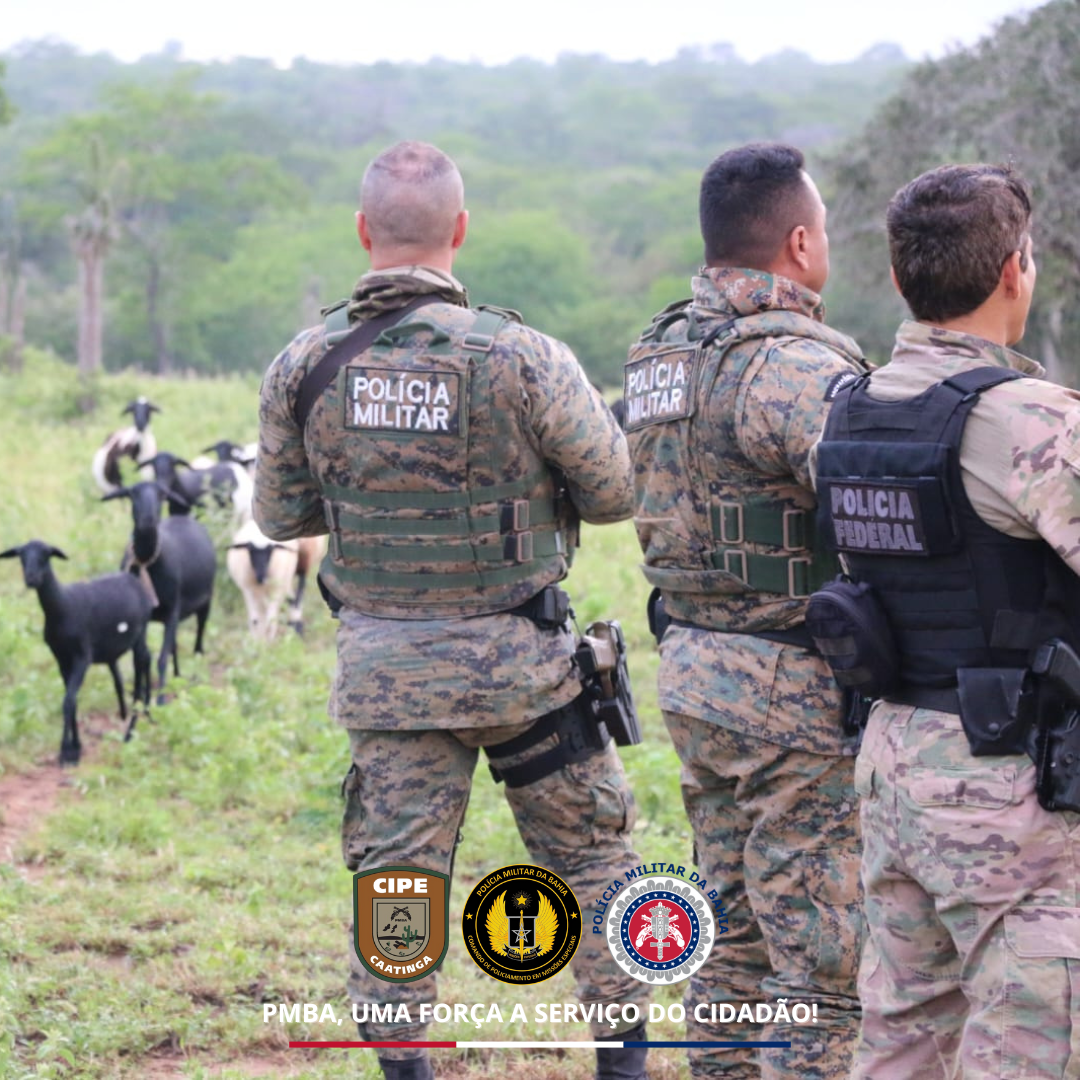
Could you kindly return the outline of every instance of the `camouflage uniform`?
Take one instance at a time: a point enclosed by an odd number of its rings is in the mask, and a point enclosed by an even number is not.
[[[951,1078],[1023,1077],[1032,1080],[1080,1076],[1080,1024],[1076,1020],[1080,975],[1080,813],[1043,811],[1034,793],[1035,767],[1026,755],[973,757],[957,714],[882,701],[874,706],[856,767],[856,787],[862,797],[863,868],[869,936],[858,979],[865,1014],[854,1076],[874,1080],[890,1077]],[[1002,384],[980,395],[963,430],[960,459],[964,490],[980,518],[999,532],[1025,540],[1045,539],[1072,570],[1080,573],[1080,394],[1042,381],[1040,365],[1006,348],[957,332],[906,321],[899,331],[892,361],[871,377],[871,397],[892,400],[911,398],[946,378],[986,365],[1013,368],[1028,377]]]
[[[507,603],[480,589],[430,595],[432,611],[425,610],[425,590],[355,591],[340,613],[337,671],[328,712],[349,732],[354,768],[346,779],[343,854],[350,871],[405,864],[450,874],[480,747],[510,740],[577,696],[581,687],[572,666],[573,636],[568,628],[540,629],[531,619],[506,612],[523,598],[513,591]],[[342,382],[331,384],[316,403],[302,432],[293,417],[299,381],[326,351],[323,326],[303,331],[274,361],[263,380],[254,515],[263,531],[279,539],[327,532],[325,512],[339,489],[382,487],[378,478],[395,476],[400,489],[422,490],[430,479],[456,467],[444,444],[403,442],[401,433],[352,442],[342,423]],[[563,470],[576,509],[586,521],[602,523],[624,519],[633,508],[625,437],[567,347],[513,320],[503,325],[481,366],[513,395],[509,402],[490,401],[491,422],[468,415],[470,440],[483,436],[484,423],[510,425],[512,437],[499,447],[497,467],[549,484],[550,465]],[[604,752],[506,793],[531,859],[565,877],[584,907],[622,870],[640,861],[629,841],[637,810],[618,756],[612,743]],[[453,277],[428,268],[412,267],[368,273],[359,281],[349,312],[353,322],[398,309],[418,294],[438,297],[415,317],[430,327],[415,338],[462,335],[474,322],[464,289]],[[646,989],[615,966],[602,938],[585,935],[572,965],[583,1002],[643,1001]],[[354,958],[348,989],[355,1003],[404,1003],[436,1002],[436,978],[393,984],[372,977]],[[365,1036],[375,1040],[422,1040],[423,1028],[368,1023]],[[565,575],[567,560],[561,554],[538,561],[542,580],[532,582],[525,596]],[[336,590],[348,588],[349,565],[326,561],[323,574]],[[522,757],[537,756],[554,744],[551,738],[527,750]],[[381,1057],[407,1059],[417,1051],[384,1049]],[[467,490],[472,473],[448,479]],[[331,548],[348,546],[332,533]],[[452,617],[454,604],[470,618]],[[409,464],[393,472],[403,453]]]
[[[858,825],[852,780],[854,745],[842,732],[841,697],[823,659],[803,648],[757,635],[799,627],[812,582],[833,574],[833,563],[814,567],[812,537],[794,533],[811,528],[814,505],[806,458],[821,429],[830,390],[863,370],[857,344],[823,326],[820,297],[786,279],[751,270],[706,269],[694,280],[692,305],[658,315],[649,344],[634,346],[627,369],[627,427],[635,468],[636,524],[650,582],[662,589],[667,612],[677,620],[662,637],[659,692],[664,719],[682,763],[681,783],[701,872],[719,891],[731,925],[688,988],[688,1036],[699,1041],[731,1037],[733,1032],[693,1022],[692,1003],[776,999],[818,1003],[818,1022],[812,1030],[740,1025],[737,1035],[748,1040],[792,1040],[791,1050],[691,1051],[690,1064],[695,1076],[846,1078],[860,1018],[854,980],[861,941]],[[636,419],[655,406],[634,395],[633,357],[706,340],[712,332],[718,342],[698,352],[684,417],[634,428]],[[752,536],[751,507],[765,500],[784,508],[783,540]],[[728,348],[718,368],[709,369],[708,349]],[[749,584],[757,568],[776,584],[771,589]]]

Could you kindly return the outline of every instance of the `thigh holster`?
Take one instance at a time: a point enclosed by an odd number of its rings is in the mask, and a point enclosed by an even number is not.
[[[508,741],[484,748],[492,776],[496,783],[505,781],[507,787],[515,788],[532,784],[569,764],[582,761],[602,751],[611,738],[604,725],[598,725],[588,695],[583,692],[572,702],[539,718],[527,731]],[[517,757],[552,736],[557,740],[557,744],[515,764],[500,764],[504,759]]]

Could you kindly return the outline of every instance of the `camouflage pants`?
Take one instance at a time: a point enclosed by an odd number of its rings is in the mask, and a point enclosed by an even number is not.
[[[465,814],[480,746],[505,741],[528,729],[532,722],[511,727],[445,730],[395,731],[349,730],[351,752],[358,769],[347,778],[342,838],[344,862],[354,871],[389,865],[412,865],[450,875],[455,847]],[[629,842],[637,808],[613,743],[606,750],[584,761],[569,765],[525,787],[503,789],[532,862],[557,873],[570,885],[583,909],[628,867],[641,861]],[[582,1003],[636,1002],[645,1015],[650,992],[647,985],[625,974],[613,960],[603,935],[584,934],[571,966]],[[394,983],[374,978],[356,959],[350,936],[349,994],[353,1003],[406,1003],[415,1019],[420,1003],[436,1001],[436,975],[412,982]],[[373,1041],[423,1041],[425,1026],[367,1023],[364,1038]],[[417,1056],[417,1051],[385,1049],[379,1056],[402,1059]],[[619,1029],[596,1026],[593,1034],[614,1037]],[[528,758],[549,748],[543,741],[521,756]]]
[[[865,846],[863,866],[869,936],[858,977],[865,1018],[853,1076],[870,1080],[895,1077],[1050,1080],[1080,1075],[1080,813],[1042,811],[1034,793],[1035,767],[1025,755],[972,757],[958,716],[879,702],[873,710],[857,768]]]
[[[791,1041],[790,1049],[689,1051],[692,1075],[744,1080],[761,1077],[771,1080],[847,1080],[861,1013],[856,995],[856,974],[863,933],[858,879],[859,837],[852,758],[814,754],[777,745],[697,719],[665,712],[664,719],[680,759],[683,799],[693,831],[698,869],[718,892],[729,919],[729,932],[719,936],[706,964],[692,977],[685,1000],[689,1041]],[[703,1003],[752,1003],[780,999],[817,1005],[817,1024],[728,1026],[695,1021],[694,1006]]]

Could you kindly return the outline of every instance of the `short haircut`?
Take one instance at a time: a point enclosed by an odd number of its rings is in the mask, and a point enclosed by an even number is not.
[[[966,315],[978,308],[993,293],[1000,280],[1003,265],[1013,252],[1020,250],[1022,269],[1027,265],[1026,243],[1031,221],[1031,201],[1026,183],[1010,166],[981,164],[945,165],[926,172],[900,189],[889,203],[886,219],[891,262],[900,292],[917,321],[940,322]]]
[[[699,212],[706,264],[765,269],[773,262],[786,238],[797,225],[808,223],[806,219],[812,209],[811,194],[805,178],[803,154],[796,148],[781,143],[753,143],[721,153],[706,169],[700,187]]]
[[[387,246],[428,250],[450,243],[457,217],[464,205],[463,183],[456,165],[444,152],[429,144],[406,140],[395,145],[377,156],[366,169],[361,186],[361,205],[373,243]]]

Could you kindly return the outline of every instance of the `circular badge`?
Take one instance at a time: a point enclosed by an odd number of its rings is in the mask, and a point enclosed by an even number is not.
[[[486,876],[476,885],[467,898],[462,919],[463,938],[469,954],[477,965],[494,979],[513,984],[537,983],[552,977],[568,963],[576,951],[581,936],[581,910],[574,893],[558,875],[540,867],[519,864],[505,867]]]
[[[666,878],[652,877],[639,880],[618,894],[609,911],[605,926],[609,948],[618,965],[634,978],[646,982],[678,982],[689,978],[706,960],[715,939],[713,916],[705,899],[691,885]]]

